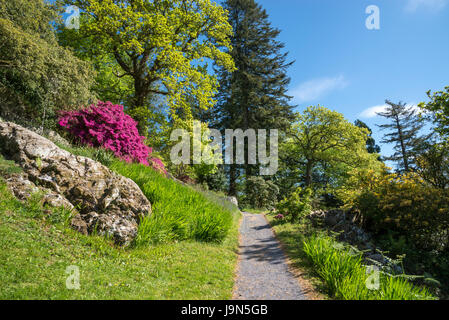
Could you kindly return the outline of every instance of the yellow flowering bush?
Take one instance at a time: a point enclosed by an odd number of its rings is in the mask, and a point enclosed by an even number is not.
[[[449,244],[449,191],[435,188],[424,182],[418,175],[411,173],[405,175],[393,174],[384,174],[376,175],[367,173],[362,178],[358,189],[353,190],[352,194],[347,192],[348,198],[346,199],[353,207],[359,211],[363,219],[364,226],[369,230],[379,234],[384,234],[392,232],[409,240],[418,248],[429,250],[444,250]]]

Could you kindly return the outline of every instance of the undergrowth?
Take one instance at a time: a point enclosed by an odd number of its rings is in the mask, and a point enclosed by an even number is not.
[[[361,252],[349,246],[346,246],[337,242],[333,238],[326,236],[313,236],[306,238],[303,242],[303,251],[313,264],[317,273],[324,281],[330,293],[338,299],[349,300],[431,300],[436,298],[425,288],[415,286],[407,280],[408,276],[404,274],[395,275],[387,273],[371,266],[364,266]]]

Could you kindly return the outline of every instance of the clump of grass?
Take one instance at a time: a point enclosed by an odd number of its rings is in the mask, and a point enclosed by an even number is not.
[[[189,186],[192,188],[196,191],[202,193],[205,197],[211,201],[232,212],[238,212],[240,211],[238,206],[237,206],[227,199],[227,196],[222,192],[218,192],[207,190],[204,189],[197,186]]]
[[[109,167],[116,158],[113,152],[109,150],[102,148],[95,148],[87,146],[68,146],[57,143],[56,144],[58,147],[78,156],[86,157],[99,162],[108,167]]]
[[[16,165],[14,161],[6,160],[0,153],[0,176],[10,175],[11,174],[18,173],[22,172],[22,169],[17,165]]]
[[[317,273],[324,281],[330,293],[338,299],[351,300],[429,300],[435,298],[427,289],[415,286],[407,280],[405,275],[391,275],[381,271],[375,273],[367,272],[367,267],[362,264],[362,253],[350,247],[345,246],[337,242],[332,238],[327,236],[311,236],[303,241],[303,250],[307,257],[313,264]]]
[[[142,220],[135,243],[139,245],[170,241],[193,240],[208,242],[220,242],[225,238],[231,228],[233,219],[232,211],[210,200],[203,194],[166,178],[152,169],[138,164],[130,164],[115,160],[109,167],[118,173],[135,181],[152,204],[153,208],[152,215]]]

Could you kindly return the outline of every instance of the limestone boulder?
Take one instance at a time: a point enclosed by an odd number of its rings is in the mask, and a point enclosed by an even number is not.
[[[238,207],[239,205],[237,198],[234,196],[229,196],[231,197],[227,197],[227,200],[233,204]]]
[[[95,232],[111,236],[118,244],[127,244],[136,236],[139,220],[151,213],[151,204],[136,184],[131,180],[115,173],[100,163],[88,158],[74,155],[58,147],[54,143],[32,131],[13,123],[0,121],[0,151],[7,159],[14,160],[24,171],[17,185],[17,192],[14,188],[14,180],[8,183],[15,193],[24,196],[36,187],[47,191],[47,203],[56,205],[63,203],[72,205],[78,213],[73,222],[73,226],[81,231],[86,230],[90,233]]]

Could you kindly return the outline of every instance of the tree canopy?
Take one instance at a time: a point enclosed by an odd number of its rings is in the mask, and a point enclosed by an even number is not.
[[[313,174],[315,169],[320,165],[329,173],[330,169],[338,171],[341,173],[348,171],[340,166],[351,168],[363,166],[366,163],[377,162],[377,155],[368,153],[365,147],[367,138],[369,133],[366,129],[357,127],[345,119],[343,115],[339,113],[320,106],[313,106],[307,108],[304,112],[296,114],[296,118],[288,137],[283,147],[286,161],[297,165],[303,168],[303,182],[306,187],[310,187],[313,182]]]
[[[372,132],[371,128],[369,128],[367,124],[360,120],[356,120],[354,124],[358,127],[367,129],[369,134],[366,142],[366,147],[368,152],[371,153],[375,153],[380,154],[381,150],[380,146],[377,145],[375,140],[372,136]]]
[[[427,103],[420,103],[419,107],[425,111],[430,113],[431,118],[436,126],[435,130],[447,139],[449,135],[449,86],[446,86],[444,90],[435,92],[433,94],[430,90],[426,93],[431,100]]]
[[[61,0],[64,4],[78,6],[81,10],[83,18],[79,31],[66,31],[65,43],[72,44],[78,52],[101,53],[114,61],[120,67],[115,77],[132,79],[133,95],[129,102],[130,112],[139,123],[142,135],[146,129],[148,99],[155,95],[162,95],[170,108],[170,117],[177,119],[180,109],[185,117],[191,117],[191,104],[192,98],[201,109],[208,109],[215,104],[214,96],[218,88],[215,76],[208,72],[208,66],[211,62],[224,67],[231,72],[235,68],[232,59],[223,49],[230,49],[230,39],[232,29],[227,20],[227,13],[221,6],[210,0],[140,0],[136,1],[126,0]]]
[[[54,7],[42,0],[22,0],[12,1],[0,0],[0,7],[0,98],[3,105],[1,112],[3,117],[10,118],[23,118],[43,121],[54,116],[56,111],[84,104],[95,97],[89,92],[93,81],[93,71],[89,64],[75,57],[70,50],[61,47],[57,43],[52,24],[57,18],[57,12]]]
[[[232,50],[229,52],[235,62],[237,70],[231,73],[228,69],[222,67],[217,70],[219,76],[220,90],[217,96],[217,107],[208,114],[208,119],[217,129],[275,129],[284,130],[288,128],[293,117],[292,108],[289,102],[291,98],[288,94],[288,86],[290,82],[287,72],[292,63],[287,61],[287,53],[283,52],[284,44],[277,40],[281,31],[271,26],[267,12],[253,0],[228,0],[223,3],[224,8],[229,12],[229,21],[234,30],[234,34],[231,38]],[[248,164],[243,166],[233,164],[227,167],[230,178],[230,194],[236,194],[236,182],[241,172],[245,174],[247,178],[257,174],[255,167]]]

